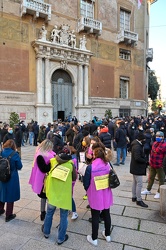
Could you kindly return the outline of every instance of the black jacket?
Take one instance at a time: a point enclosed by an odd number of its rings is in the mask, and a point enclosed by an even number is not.
[[[101,132],[99,135],[99,137],[101,141],[104,145],[106,148],[110,148],[111,150],[111,134],[107,132]]]
[[[121,126],[116,130],[115,139],[115,140],[117,144],[117,148],[122,148],[127,146],[127,142],[126,138],[127,132],[124,126],[123,125]]]
[[[16,140],[15,135],[14,133],[10,134],[9,132],[4,136],[3,141],[3,145],[7,140],[11,139],[15,141],[16,144]]]
[[[61,151],[64,146],[64,144],[63,140],[61,136],[55,133],[53,139],[54,141],[53,146],[53,150],[56,154]]]
[[[82,132],[79,132],[74,139],[73,144],[74,148],[79,152],[81,151],[82,147],[82,141],[84,136],[83,136]]]
[[[141,175],[146,175],[146,168],[147,166],[145,156],[143,150],[143,145],[136,140],[134,140],[131,144],[131,156],[130,169],[130,173],[134,175],[143,176]]]

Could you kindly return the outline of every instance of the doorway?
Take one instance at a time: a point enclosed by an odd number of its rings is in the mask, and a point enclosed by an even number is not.
[[[63,122],[65,118],[65,112],[63,111],[58,111],[58,119],[61,119]]]
[[[70,76],[66,71],[62,69],[59,69],[55,71],[52,76],[52,95],[53,115],[53,120],[61,119],[62,121],[71,114],[72,114],[73,98],[73,87],[72,80]]]

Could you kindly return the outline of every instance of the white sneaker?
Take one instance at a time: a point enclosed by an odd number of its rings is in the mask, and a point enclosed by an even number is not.
[[[93,245],[96,246],[98,245],[98,243],[97,239],[95,240],[92,239],[91,235],[88,235],[87,237],[87,241]]]
[[[160,197],[160,193],[157,192],[155,196],[154,197],[155,199],[159,199]]]
[[[78,218],[78,214],[75,212],[73,212],[71,219],[74,220],[76,220]]]
[[[105,231],[102,231],[102,235],[105,239],[107,242],[111,242],[111,236],[105,236]]]
[[[140,193],[143,195],[150,194],[151,194],[151,191],[149,191],[146,189]]]

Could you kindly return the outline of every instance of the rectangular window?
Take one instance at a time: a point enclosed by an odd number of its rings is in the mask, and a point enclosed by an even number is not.
[[[87,0],[80,0],[80,12],[81,16],[86,16],[84,17],[92,18],[93,20],[94,16],[94,6],[93,1]]]
[[[120,77],[120,96],[119,97],[124,99],[128,99],[128,92],[129,78],[125,77]]]
[[[127,60],[131,60],[131,51],[130,50],[120,49],[119,50],[119,58],[122,59]]]
[[[125,117],[130,116],[130,109],[119,109],[119,117]]]
[[[131,12],[121,9],[120,10],[120,30],[130,30],[130,20]]]

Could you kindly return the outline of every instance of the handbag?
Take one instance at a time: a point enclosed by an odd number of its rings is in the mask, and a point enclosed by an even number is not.
[[[109,174],[109,188],[113,189],[119,186],[120,184],[120,182],[118,177],[115,171],[111,165],[111,168]]]

